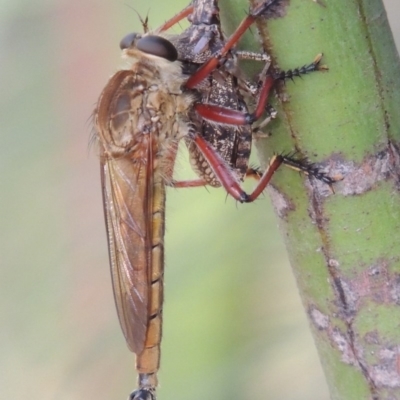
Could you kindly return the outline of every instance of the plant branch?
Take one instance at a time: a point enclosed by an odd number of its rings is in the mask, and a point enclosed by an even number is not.
[[[259,28],[262,44],[272,57],[276,66],[286,69],[308,64],[320,52],[324,52],[324,61],[329,67],[329,72],[313,74],[278,87],[274,105],[278,111],[278,118],[266,127],[273,137],[258,142],[259,156],[265,165],[272,153],[295,150],[323,167],[330,176],[343,179],[334,185],[334,192],[325,184],[298,175],[289,170],[282,170],[277,173],[269,190],[283,233],[304,306],[308,316],[333,399],[387,399],[400,397],[400,337],[399,332],[400,310],[400,247],[399,243],[400,219],[400,63],[381,0],[290,0],[284,17],[260,23]],[[230,16],[234,8],[242,16],[247,3],[230,1]],[[221,1],[221,8],[226,7],[226,1]],[[234,24],[238,17],[231,17]]]

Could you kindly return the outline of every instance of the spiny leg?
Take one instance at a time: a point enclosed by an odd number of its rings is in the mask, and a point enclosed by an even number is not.
[[[138,389],[131,393],[129,397],[128,396],[128,400],[156,400],[155,391],[152,389]]]
[[[226,56],[228,52],[232,49],[249,27],[255,22],[257,18],[266,15],[271,7],[279,3],[281,0],[266,0],[251,9],[248,16],[242,20],[239,26],[226,42],[217,54],[215,54],[205,63],[190,77],[185,86],[190,89],[194,88],[216,69],[222,58]]]
[[[327,66],[320,66],[320,62],[322,58],[322,54],[318,54],[313,62],[300,68],[291,69],[286,71],[276,71],[271,74],[268,74],[269,64],[267,63],[260,75],[260,85],[258,101],[254,113],[244,113],[238,110],[233,110],[215,105],[205,104],[196,104],[195,109],[202,117],[211,121],[233,125],[237,126],[242,125],[252,124],[260,118],[266,109],[269,95],[275,82],[279,80],[293,79],[295,77],[299,77],[304,74],[320,70],[327,70]]]
[[[304,159],[297,160],[289,155],[274,155],[267,169],[260,177],[259,172],[255,172],[250,169],[248,174],[259,179],[256,187],[250,195],[245,192],[241,187],[237,179],[231,169],[210,144],[203,138],[199,135],[195,134],[193,140],[211,167],[218,178],[221,184],[231,196],[240,202],[254,202],[266,187],[277,169],[283,164],[287,165],[293,169],[303,172],[330,185],[336,181],[320,171],[314,164],[310,163]]]
[[[169,20],[164,23],[164,24],[154,31],[155,34],[165,31],[169,29],[173,26],[180,22],[181,20],[190,15],[193,11],[193,5],[190,4],[190,5],[186,7],[173,17]]]

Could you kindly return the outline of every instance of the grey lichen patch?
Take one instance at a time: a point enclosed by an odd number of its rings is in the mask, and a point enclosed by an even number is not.
[[[376,387],[385,388],[400,388],[400,344],[390,344],[379,335],[378,328],[372,331],[365,334],[363,338],[364,342],[370,353],[367,357],[371,358],[373,355],[373,361],[369,363],[368,370],[370,376]]]
[[[330,337],[336,348],[340,351],[341,355],[341,359],[344,363],[352,365],[357,365],[360,363],[354,353],[353,348],[352,342],[348,338],[341,330],[337,328],[333,328],[330,332]]]
[[[309,309],[309,315],[314,326],[320,331],[325,332],[332,346],[340,352],[342,362],[359,367],[373,388],[400,388],[400,321],[390,320],[391,311],[387,307],[397,307],[399,301],[400,287],[400,278],[397,273],[390,270],[390,262],[385,259],[379,259],[365,268],[362,273],[358,274],[351,278],[345,279],[340,272],[340,263],[334,259],[328,259],[328,266],[333,273],[336,298],[334,303],[338,310],[334,315],[343,321],[347,327],[346,332],[331,322],[329,316],[323,314],[314,307]],[[375,305],[386,312],[378,311]],[[397,328],[399,331],[399,335],[395,334]]]
[[[367,156],[362,163],[358,164],[352,161],[347,161],[339,154],[332,154],[328,160],[318,163],[318,170],[336,181],[330,186],[323,182],[312,177],[306,180],[305,186],[308,192],[309,196],[313,201],[309,208],[309,216],[316,222],[317,215],[314,209],[315,203],[320,207],[325,199],[331,196],[338,195],[349,196],[362,194],[374,188],[379,181],[393,180],[395,189],[400,191],[400,150],[396,144],[389,142],[388,146],[383,150],[375,154]]]
[[[309,195],[317,196],[321,199],[320,202],[324,199],[336,193],[336,187],[337,183],[336,182],[331,186],[313,177],[309,177],[306,181],[305,185]],[[329,172],[327,172],[330,168],[322,164],[318,164],[320,171],[324,173],[328,176],[331,176]],[[341,176],[338,177],[338,183],[340,178],[341,180]]]
[[[351,320],[356,311],[356,304],[357,298],[349,286],[347,282],[343,279],[343,275],[340,270],[340,264],[338,260],[330,258],[327,262],[332,284],[334,288],[336,296],[335,303],[338,310],[338,313],[342,319],[348,322]]]
[[[359,297],[356,291],[354,291],[352,287],[344,279],[340,278],[336,278],[335,285],[336,290],[340,291],[340,293],[337,297],[339,302],[340,313],[342,316],[342,318],[348,321],[354,316],[357,310],[358,301]]]
[[[342,362],[348,365],[352,365],[360,369],[374,388],[396,388],[400,387],[400,345],[385,345],[379,335],[377,331],[369,332],[361,339],[354,339],[354,333],[344,332],[332,323],[329,316],[324,314],[314,306],[310,306],[308,312],[311,321],[314,327],[319,331],[324,333],[332,346],[340,353],[340,358]],[[375,350],[370,350],[374,353],[374,358],[375,362],[366,364],[364,352],[366,348],[360,344],[362,340],[368,345],[372,345]]]
[[[315,307],[311,307],[309,311],[309,315],[313,323],[318,330],[326,330],[329,326],[329,318],[328,316],[324,314],[316,308]]]
[[[332,257],[327,259],[327,263],[336,295],[332,306],[337,310],[328,315],[323,313],[314,304],[308,308],[308,313],[313,326],[321,333],[335,350],[339,352],[341,361],[348,365],[352,365],[361,371],[373,391],[400,387],[400,321],[390,320],[390,311],[387,307],[395,307],[399,304],[400,288],[400,277],[397,272],[391,270],[390,266],[395,260],[379,259],[364,267],[363,272],[346,278],[340,270],[340,261]],[[375,307],[386,309],[388,317],[382,317],[382,312],[378,311]],[[345,329],[336,323],[340,320],[344,323]],[[382,325],[389,317],[390,325]],[[399,330],[399,340],[396,340],[396,329]]]
[[[329,341],[333,347],[339,351],[341,360],[345,363],[351,365],[357,365],[358,363],[354,354],[353,349],[352,343],[347,334],[343,333],[339,328],[334,326],[330,321],[329,316],[325,315],[314,306],[310,306],[308,313],[312,323],[318,331],[323,331],[327,336]]]
[[[380,362],[372,366],[369,371],[370,375],[374,382],[377,387],[400,388],[400,375],[399,371],[400,365],[400,346],[392,346],[394,347],[382,348],[379,352],[378,357]]]
[[[295,206],[291,200],[283,194],[271,184],[272,185],[269,185],[267,189],[269,193],[272,202],[277,213],[279,217],[283,219],[287,217],[288,213],[295,210]]]
[[[398,147],[393,143],[389,142],[388,146],[383,150],[377,153],[368,156],[359,164],[352,161],[346,161],[338,154],[334,154],[326,161],[319,164],[320,170],[338,181],[332,185],[335,194],[347,196],[358,195],[370,190],[380,181],[392,179],[394,181],[396,189],[400,190],[400,155]],[[313,179],[307,184],[307,188],[318,191],[320,197],[323,198],[333,194],[327,185]]]
[[[263,18],[258,19],[255,24],[257,28],[256,36],[260,44],[265,51],[269,54],[273,55],[272,50],[273,46],[269,38],[268,30],[268,26],[266,22],[269,19],[283,18],[287,13],[287,9],[291,0],[278,0],[275,5],[268,7],[267,12],[262,15]],[[250,3],[254,6],[259,2],[256,0],[250,0]]]
[[[392,284],[390,290],[389,289],[390,295],[390,296],[395,304],[400,305],[400,275],[396,274],[396,277],[392,280]]]

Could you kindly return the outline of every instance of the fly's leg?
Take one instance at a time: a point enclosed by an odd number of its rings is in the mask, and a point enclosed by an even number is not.
[[[175,188],[186,188],[201,187],[206,186],[209,184],[203,179],[194,179],[192,180],[177,181],[173,181],[168,185]]]
[[[155,392],[154,389],[138,389],[131,393],[129,397],[128,396],[128,400],[156,400]]]

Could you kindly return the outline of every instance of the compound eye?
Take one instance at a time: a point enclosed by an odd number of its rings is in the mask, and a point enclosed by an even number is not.
[[[172,62],[177,60],[178,54],[176,49],[173,44],[166,39],[162,37],[153,35],[149,35],[141,38],[137,41],[136,46],[137,48],[145,53],[161,57]]]
[[[123,50],[129,48],[133,46],[135,41],[139,36],[140,38],[140,34],[136,33],[131,33],[127,35],[120,41],[120,46],[121,50]]]

